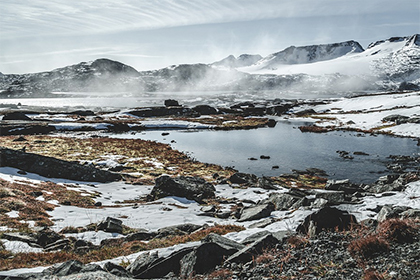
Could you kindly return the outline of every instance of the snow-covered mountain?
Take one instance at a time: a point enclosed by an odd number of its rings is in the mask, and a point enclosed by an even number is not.
[[[52,92],[126,92],[137,93],[159,91],[246,90],[250,91],[265,90],[274,90],[307,91],[341,93],[420,88],[420,34],[407,37],[396,37],[371,43],[365,51],[355,40],[338,43],[297,47],[293,46],[267,56],[243,54],[236,58],[232,55],[211,64],[187,64],[175,65],[156,70],[139,72],[127,65],[107,59],[99,59],[92,62],[84,62],[46,72],[20,75],[6,74],[0,75],[0,96],[7,97],[32,96],[45,96]]]
[[[261,55],[242,54],[237,59],[235,56],[231,55],[219,61],[215,62],[210,65],[215,66],[220,66],[228,68],[233,68],[244,67],[249,66],[254,64],[263,58]]]
[[[367,78],[374,80],[386,87],[394,87],[403,82],[420,85],[420,34],[407,37],[396,37],[372,43],[364,50],[357,42],[351,41],[336,44],[301,47],[290,47],[282,51],[269,55],[256,63],[247,67],[236,68],[240,71],[252,74],[265,74],[284,75],[305,74],[315,76],[337,74]]]

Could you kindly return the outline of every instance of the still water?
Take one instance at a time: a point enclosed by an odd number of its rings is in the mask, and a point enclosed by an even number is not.
[[[374,136],[368,135],[359,136],[355,133],[347,132],[333,132],[320,134],[312,133],[302,133],[297,127],[303,123],[283,121],[277,124],[275,128],[263,128],[251,130],[221,131],[149,131],[138,133],[134,135],[128,134],[117,135],[116,137],[127,138],[136,138],[148,140],[154,140],[169,144],[174,148],[185,152],[193,158],[203,162],[233,167],[239,171],[251,173],[261,176],[274,176],[290,172],[294,169],[303,170],[309,168],[317,168],[325,170],[331,179],[350,179],[354,182],[361,183],[372,183],[386,171],[386,165],[389,161],[389,155],[419,155],[420,149],[413,139],[399,138],[381,135]],[[348,151],[354,159],[342,159],[336,151],[340,150]],[[362,152],[369,155],[354,155],[353,152]],[[271,159],[260,159],[260,155],[269,156]],[[169,132],[169,135],[162,136],[162,132]],[[252,157],[259,160],[248,160]],[[278,169],[273,169],[272,166],[278,166]]]

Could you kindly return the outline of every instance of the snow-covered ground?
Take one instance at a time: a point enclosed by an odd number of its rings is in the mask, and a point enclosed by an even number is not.
[[[411,137],[420,138],[420,123],[410,123],[396,124],[393,122],[386,122],[382,121],[385,117],[393,115],[400,115],[412,118],[420,118],[420,92],[413,92],[409,93],[402,93],[373,95],[369,95],[351,98],[345,98],[331,102],[325,105],[309,106],[305,106],[295,109],[296,111],[304,109],[313,109],[318,113],[322,113],[322,115],[313,115],[321,120],[316,123],[319,126],[334,126],[342,128],[369,130],[373,129],[377,131],[388,132],[398,136]]]

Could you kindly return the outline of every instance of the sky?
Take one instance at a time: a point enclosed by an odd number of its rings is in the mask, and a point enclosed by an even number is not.
[[[163,68],[174,64],[211,63],[232,55],[238,56],[245,53],[265,56],[282,50],[292,45],[299,46],[332,43],[353,40],[357,41],[365,48],[372,42],[396,36],[409,36],[420,32],[420,1],[415,0],[263,0],[73,0],[0,0],[0,73],[24,73],[45,71],[99,58],[108,58],[128,64],[140,71]]]

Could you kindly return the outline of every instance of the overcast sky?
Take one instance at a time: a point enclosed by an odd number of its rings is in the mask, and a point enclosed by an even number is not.
[[[244,53],[267,55],[281,50],[291,45],[299,46],[357,40],[365,49],[370,42],[396,36],[408,36],[420,32],[420,0],[414,0],[207,0],[30,0],[0,0],[0,73],[22,73],[43,71],[104,57],[120,61],[141,70],[157,69],[180,63],[208,63],[220,60],[231,54],[238,56]]]

